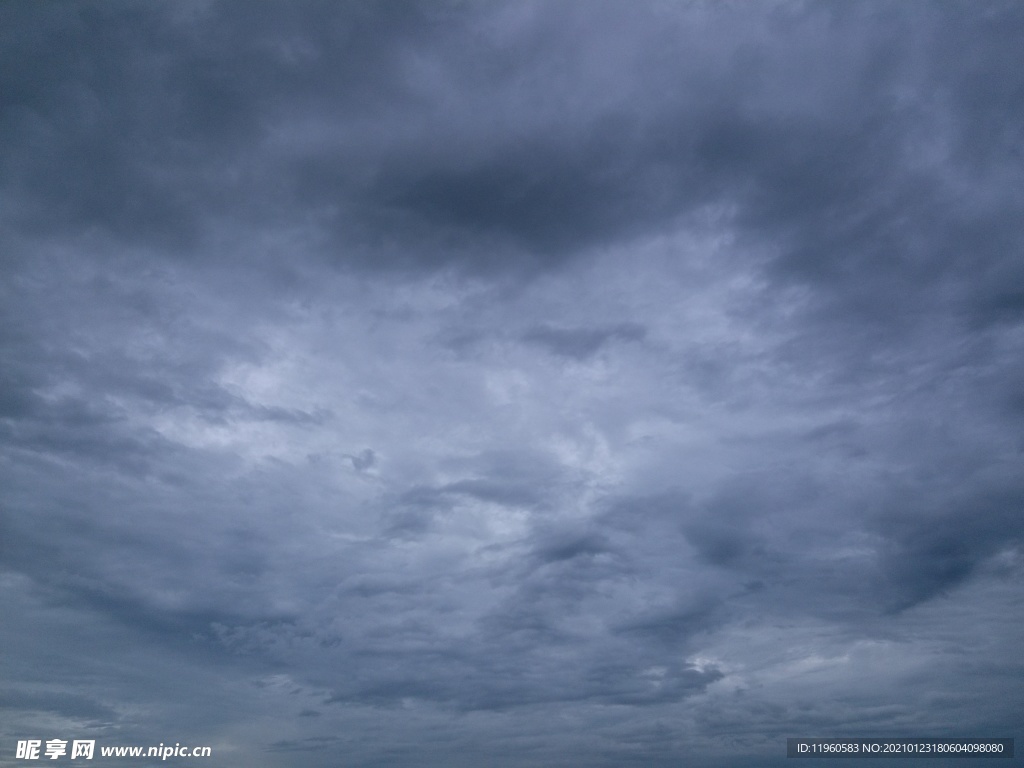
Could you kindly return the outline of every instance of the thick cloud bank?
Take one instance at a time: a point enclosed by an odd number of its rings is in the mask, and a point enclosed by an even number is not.
[[[787,736],[1014,736],[1020,721],[1024,498],[1024,5],[1011,2],[373,2],[9,2],[0,5],[0,702],[0,765],[14,765],[17,739],[92,738],[99,744],[211,744],[217,766],[783,766]]]

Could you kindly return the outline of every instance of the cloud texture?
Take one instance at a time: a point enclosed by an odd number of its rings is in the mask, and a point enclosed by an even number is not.
[[[0,6],[0,646],[0,765],[12,765],[18,738],[96,738],[98,744],[209,743],[217,765],[782,766],[786,736],[1013,736],[1024,704],[1019,646],[1024,578],[1024,65],[1020,3],[310,2],[10,2]]]

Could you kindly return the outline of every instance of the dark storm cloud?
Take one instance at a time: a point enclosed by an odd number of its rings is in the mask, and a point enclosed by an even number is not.
[[[524,139],[508,139],[508,145],[492,147],[492,155],[461,161],[449,156],[417,173],[415,156],[405,157],[394,171],[385,167],[371,192],[371,198],[440,230],[494,236],[499,242],[506,241],[526,252],[535,251],[556,262],[582,245],[620,236],[625,231],[638,232],[644,222],[673,215],[673,205],[655,199],[656,190],[644,189],[646,170],[619,156],[630,139],[628,119],[613,115],[595,122],[588,120],[578,127],[579,134],[550,136],[545,128]]]
[[[5,693],[0,764],[9,739],[87,732],[227,745],[242,761],[311,765],[361,764],[761,765],[791,735],[867,731],[909,735],[967,729],[1010,736],[1020,709],[1021,454],[1024,76],[1019,47],[1024,14],[1017,3],[616,4],[612,3],[6,3],[0,6],[0,270],[0,601]]]
[[[372,468],[376,462],[375,452],[371,449],[367,448],[362,451],[357,455],[348,457],[356,471],[362,472]]]
[[[545,325],[532,328],[524,334],[523,339],[530,343],[534,343],[546,348],[554,354],[581,360],[591,357],[607,344],[614,341],[639,341],[645,337],[646,331],[642,326],[630,323],[624,323],[614,326],[599,328],[557,328]]]
[[[417,25],[417,9],[379,5],[367,7],[308,4],[296,13],[284,14],[270,2],[251,6],[238,16],[223,4],[185,3],[177,6],[147,7],[128,3],[56,7],[41,15],[24,3],[5,4],[5,138],[20,150],[5,154],[9,190],[17,190],[16,218],[34,230],[82,232],[97,227],[130,242],[175,248],[194,246],[203,232],[203,217],[213,208],[241,217],[265,214],[261,206],[273,202],[245,194],[246,186],[272,169],[254,163],[251,153],[282,109],[329,96],[333,107],[366,109],[387,98],[388,76],[368,78],[366,74],[389,70],[397,42]],[[326,77],[332,83],[327,94],[320,90]]]
[[[124,6],[117,15],[98,8],[62,6],[42,15],[21,2],[4,5],[4,137],[18,152],[4,154],[8,194],[16,194],[19,203],[14,212],[20,221],[40,232],[101,226],[130,239],[181,244],[196,236],[196,211],[182,199],[183,187],[162,183],[159,177],[169,170],[160,149],[169,149],[166,138],[154,143],[146,125],[161,109],[155,88],[145,87],[155,79],[147,52],[160,34],[149,13]]]
[[[599,534],[570,532],[561,534],[548,534],[536,549],[535,555],[541,563],[546,564],[575,560],[577,558],[588,558],[614,552],[607,539]]]
[[[700,21],[717,35],[714,52],[700,45],[683,9],[627,13],[616,5],[560,6],[542,17],[531,6],[507,29],[474,6],[306,4],[289,11],[261,3],[240,14],[224,4],[166,6],[65,6],[16,35],[20,17],[36,21],[24,3],[7,4],[6,86],[7,188],[19,204],[9,213],[49,232],[98,228],[134,242],[196,247],[210,211],[259,227],[304,212],[328,223],[335,258],[365,265],[475,263],[493,268],[543,257],[558,263],[587,244],[619,241],[669,224],[705,206],[724,205],[750,239],[770,242],[781,279],[807,281],[835,292],[833,305],[862,318],[925,312],[933,290],[963,277],[964,249],[985,274],[989,294],[966,291],[964,311],[983,322],[1012,313],[1022,275],[1003,255],[1019,249],[1019,169],[985,159],[1015,152],[1022,116],[1012,106],[1021,87],[1012,34],[1021,12],[1012,3],[973,13],[921,4],[862,4],[849,10],[823,5],[731,11]],[[602,100],[585,83],[596,43],[585,34],[575,49],[551,48],[563,33],[604,25],[621,27],[604,55],[617,70]],[[1009,194],[981,209],[963,202],[964,193],[987,179]],[[543,94],[532,113],[518,107],[524,83]],[[798,65],[828,49],[837,53],[807,74]],[[310,136],[290,147],[277,138],[296,128]],[[902,56],[899,41],[908,35],[916,43]],[[497,127],[483,104],[508,119]],[[515,56],[517,45],[537,52],[531,59]],[[935,166],[939,152],[950,156],[950,165]],[[446,112],[431,101],[449,99]]]
[[[929,498],[917,490],[917,498],[900,494],[897,498],[906,506],[875,522],[886,533],[889,545],[884,561],[888,607],[899,610],[936,596],[947,594],[973,575],[997,554],[1020,546],[1024,533],[1024,490],[1017,481],[1009,486],[997,480],[970,492],[951,489],[948,498]]]

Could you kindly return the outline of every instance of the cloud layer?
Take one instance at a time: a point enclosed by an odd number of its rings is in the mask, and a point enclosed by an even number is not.
[[[1012,736],[1023,707],[1019,653],[1024,526],[1024,222],[1022,8],[1016,3],[504,3],[10,3],[0,6],[0,259],[0,599],[3,603],[0,765],[12,764],[18,738],[96,738],[99,744],[208,743],[222,765],[782,765],[786,736]]]

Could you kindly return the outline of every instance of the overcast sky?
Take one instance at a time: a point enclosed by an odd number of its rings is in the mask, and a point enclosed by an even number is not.
[[[8,2],[0,4],[0,767],[14,765],[17,739],[88,738],[102,745],[176,743],[213,746],[212,767],[360,766],[781,766],[788,736],[1023,736],[1024,500],[1024,5],[1019,2],[382,2]]]

